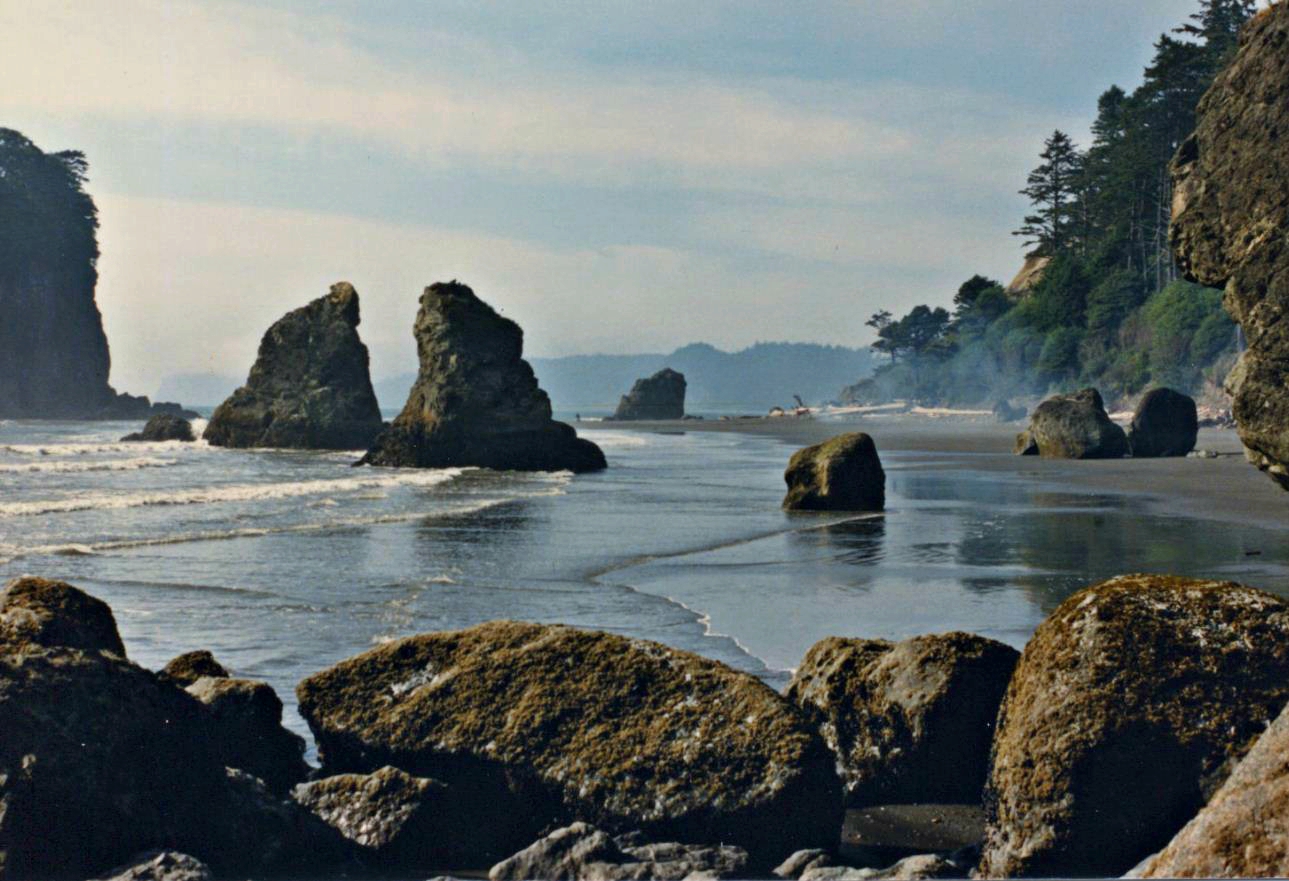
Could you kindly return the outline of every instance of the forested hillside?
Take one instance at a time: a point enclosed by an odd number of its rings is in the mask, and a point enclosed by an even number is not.
[[[1234,52],[1240,27],[1255,12],[1253,0],[1203,0],[1189,20],[1160,37],[1141,83],[1131,94],[1114,85],[1100,96],[1089,147],[1081,150],[1064,131],[1046,137],[1039,162],[1021,191],[1033,206],[1016,231],[1028,249],[1030,277],[1007,287],[978,275],[964,283],[953,298],[953,310],[920,305],[898,319],[883,310],[868,321],[879,337],[873,348],[888,358],[872,378],[847,388],[845,398],[868,401],[904,398],[947,403],[979,403],[1006,396],[1039,394],[1084,385],[1097,385],[1108,398],[1128,397],[1157,384],[1197,393],[1215,389],[1234,361],[1238,343],[1236,326],[1221,309],[1221,293],[1181,281],[1167,237],[1172,195],[1168,163],[1194,127],[1198,100]]]

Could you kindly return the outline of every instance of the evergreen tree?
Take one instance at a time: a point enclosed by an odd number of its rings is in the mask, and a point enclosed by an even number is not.
[[[1043,161],[1029,176],[1027,186],[1020,192],[1030,198],[1035,213],[1026,216],[1023,226],[1013,234],[1026,237],[1025,247],[1035,246],[1031,254],[1053,256],[1063,253],[1073,244],[1077,213],[1076,196],[1081,179],[1082,157],[1068,135],[1058,129],[1046,140],[1040,157]]]

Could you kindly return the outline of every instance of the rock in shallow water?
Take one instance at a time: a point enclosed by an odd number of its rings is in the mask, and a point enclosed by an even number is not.
[[[121,438],[121,442],[162,442],[169,441],[194,442],[195,438],[191,423],[186,419],[174,414],[164,413],[150,417],[142,431],[130,434]]]
[[[791,458],[784,476],[788,489],[782,506],[788,510],[879,511],[885,507],[885,475],[872,438],[864,433],[848,433],[797,451]]]
[[[684,409],[686,382],[684,375],[669,368],[665,368],[650,377],[637,380],[628,394],[622,397],[611,420],[615,421],[648,420],[674,420],[684,418]]]
[[[985,876],[1048,875],[1119,875],[1159,848],[1188,820],[1289,698],[1289,607],[1275,596],[1236,584],[1144,575],[1115,578],[1077,593],[1063,602],[1037,630],[1022,654],[1001,709],[986,800],[989,816],[980,870]]]
[[[305,679],[297,689],[301,711],[313,730],[327,771],[368,771],[386,764],[446,782],[485,809],[522,846],[551,821],[585,820],[613,832],[639,829],[654,839],[734,844],[751,850],[754,863],[770,866],[801,847],[834,845],[840,830],[840,793],[830,754],[794,707],[758,680],[713,661],[655,643],[561,626],[495,622],[466,630],[411,637],[372,650]]]
[[[1085,459],[1124,458],[1130,451],[1126,433],[1108,417],[1100,394],[1096,389],[1088,388],[1071,394],[1054,396],[1042,402],[1032,412],[1028,429],[1018,436],[1015,451],[1018,455],[1038,455],[1050,458]]]
[[[602,451],[594,443],[577,437],[573,427],[553,420],[550,401],[522,353],[524,333],[516,323],[497,314],[468,287],[455,281],[426,287],[414,327],[420,370],[402,412],[374,443],[362,462],[373,465],[433,468],[475,466],[502,470],[587,472],[607,467]]]
[[[1130,426],[1128,436],[1133,456],[1137,458],[1186,456],[1195,448],[1198,432],[1198,416],[1195,401],[1188,396],[1167,388],[1157,388],[1147,393],[1138,404]]]

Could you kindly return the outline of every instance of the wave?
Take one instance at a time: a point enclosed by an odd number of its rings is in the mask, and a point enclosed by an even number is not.
[[[184,449],[210,449],[202,442],[156,441],[152,442],[84,442],[41,444],[20,444],[0,445],[0,452],[18,456],[39,457],[72,457],[127,453],[150,453],[173,452]]]
[[[151,506],[210,504],[286,499],[319,495],[330,495],[398,487],[430,487],[450,481],[463,473],[463,469],[450,468],[337,479],[325,479],[283,483],[242,484],[163,492],[81,494],[73,497],[0,503],[0,517],[13,517],[95,510],[112,510]]]
[[[648,439],[645,435],[637,433],[593,429],[585,431],[583,436],[603,448],[613,449],[618,448],[633,448],[647,445]]]
[[[177,460],[151,457],[140,457],[129,459],[115,459],[83,462],[79,461],[69,461],[0,463],[0,473],[76,473],[118,471],[131,471],[149,468],[162,468],[178,464]]]

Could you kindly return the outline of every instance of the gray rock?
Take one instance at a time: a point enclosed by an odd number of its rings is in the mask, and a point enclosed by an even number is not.
[[[907,857],[884,869],[839,867],[818,867],[809,869],[800,876],[800,881],[922,881],[922,879],[966,878],[971,867],[950,855],[938,854],[922,854]]]
[[[684,418],[686,383],[684,375],[669,368],[664,368],[651,376],[637,380],[628,394],[623,395],[612,419],[616,421],[647,420],[675,420]]]
[[[213,881],[214,875],[208,866],[191,856],[173,851],[149,851],[137,856],[124,865],[118,866],[99,878],[98,881]]]
[[[1029,428],[1018,437],[1015,452],[1020,455],[1039,455],[1050,458],[1086,459],[1122,458],[1130,453],[1126,432],[1108,418],[1101,396],[1096,389],[1088,388],[1071,394],[1054,396],[1042,402],[1031,414]]]
[[[771,872],[775,877],[783,879],[799,879],[804,872],[810,869],[831,867],[835,865],[835,861],[828,850],[816,848],[796,851]]]
[[[1144,395],[1136,409],[1128,433],[1132,455],[1137,458],[1186,456],[1195,448],[1198,432],[1198,416],[1195,401],[1188,396],[1167,388],[1157,388]]]
[[[260,344],[258,356],[245,385],[236,391],[213,412],[203,437],[215,446],[357,450],[365,448],[384,426],[370,379],[368,350],[358,337],[359,295],[347,281],[333,284],[329,294],[287,314],[268,329]]]
[[[196,440],[190,421],[180,416],[169,413],[160,413],[149,418],[142,432],[132,433],[121,438],[121,442],[159,442],[172,441],[191,442]]]
[[[681,881],[687,879],[738,877],[746,868],[748,860],[746,852],[736,847],[722,846],[697,846],[674,843],[623,845],[601,830],[580,822],[557,830],[496,865],[489,872],[490,881],[522,881],[527,878],[548,881]]]
[[[262,780],[270,790],[280,795],[305,778],[309,769],[303,758],[305,747],[304,739],[281,725],[283,706],[273,689],[264,682],[224,677],[203,677],[186,687],[186,691],[207,707],[210,716],[209,728],[224,764],[244,771]]]
[[[864,433],[848,433],[797,451],[791,458],[784,476],[788,489],[782,506],[788,510],[879,511],[885,507],[885,475],[872,438]]]
[[[421,368],[402,412],[374,442],[362,462],[373,465],[434,468],[464,466],[525,471],[594,471],[607,467],[602,451],[591,442],[577,437],[573,427],[553,420],[550,399],[539,387],[531,366],[522,357],[523,333],[517,323],[499,315],[465,285],[454,282],[434,284],[424,290],[414,328]]]
[[[20,577],[9,582],[0,594],[0,653],[19,650],[25,647],[54,647],[59,646],[93,652],[109,652],[124,658],[126,651],[117,630],[113,614],[107,604],[64,582],[34,577]]]

